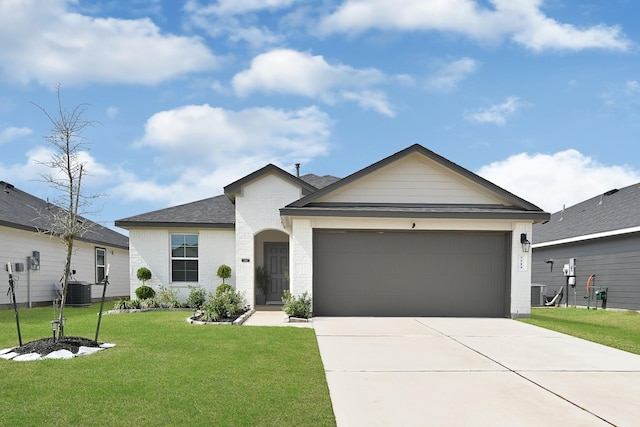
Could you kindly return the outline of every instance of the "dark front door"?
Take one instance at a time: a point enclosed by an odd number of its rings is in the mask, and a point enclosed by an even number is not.
[[[281,302],[283,291],[289,289],[288,271],[289,267],[289,243],[265,243],[265,265],[269,274],[270,282],[269,291],[267,295],[267,301]]]

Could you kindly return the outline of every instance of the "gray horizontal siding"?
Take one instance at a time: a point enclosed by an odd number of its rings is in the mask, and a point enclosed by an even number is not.
[[[563,265],[568,263],[571,257],[576,258],[577,274],[576,282],[577,306],[587,306],[587,300],[583,297],[586,293],[586,283],[589,276],[596,274],[596,288],[603,287],[608,287],[608,296],[607,307],[623,309],[640,310],[640,233],[633,234],[599,239],[582,242],[534,249],[532,255],[532,283],[547,285],[547,294],[552,294],[562,285],[567,283],[562,271]],[[574,303],[573,289],[569,287],[569,305]],[[548,259],[554,259],[553,273],[550,270],[550,265],[544,262]],[[590,301],[593,308],[594,301]]]

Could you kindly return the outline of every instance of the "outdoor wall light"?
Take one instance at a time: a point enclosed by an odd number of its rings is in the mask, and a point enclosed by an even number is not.
[[[520,237],[520,241],[522,245],[522,251],[526,253],[530,251],[531,243],[527,238],[527,237],[526,233],[521,233]]]

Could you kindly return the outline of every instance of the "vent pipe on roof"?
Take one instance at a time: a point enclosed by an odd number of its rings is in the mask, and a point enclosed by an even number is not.
[[[296,176],[299,177],[300,175],[300,163],[296,163],[295,165],[296,171]]]
[[[561,212],[561,216],[559,220],[560,221],[562,221],[564,218],[565,206],[563,203],[563,207]]]

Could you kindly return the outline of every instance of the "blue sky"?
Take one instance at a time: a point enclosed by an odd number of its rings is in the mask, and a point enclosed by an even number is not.
[[[223,186],[271,162],[295,174],[294,163],[302,163],[301,172],[344,177],[417,142],[552,213],[610,189],[640,182],[640,25],[640,3],[630,0],[591,1],[549,0],[218,0],[129,0],[0,0],[0,179],[42,198],[55,199],[56,193],[38,179],[43,170],[39,163],[52,155],[43,137],[50,132],[49,122],[33,103],[55,112],[55,85],[61,85],[62,103],[68,108],[87,103],[86,119],[100,122],[83,134],[92,144],[84,156],[90,176],[85,182],[85,194],[105,194],[92,205],[100,213],[90,218],[111,227],[116,219],[221,194]]]

